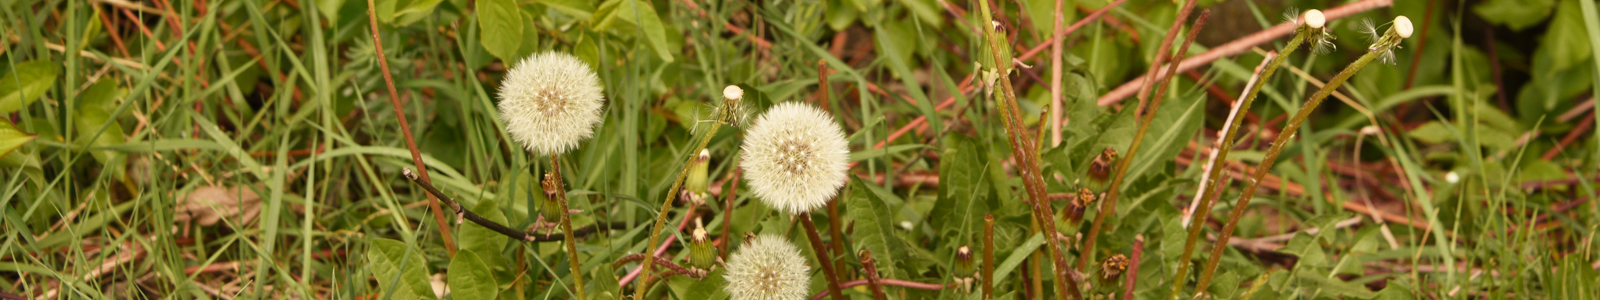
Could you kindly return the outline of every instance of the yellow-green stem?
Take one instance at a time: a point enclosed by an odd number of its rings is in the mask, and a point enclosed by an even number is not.
[[[556,183],[557,190],[553,191],[556,196],[556,200],[560,205],[560,212],[562,216],[560,225],[565,234],[564,241],[570,260],[571,270],[574,283],[574,293],[578,299],[588,299],[585,296],[579,254],[575,245],[575,236],[572,229],[566,194],[562,176],[560,172],[559,161],[558,155],[552,154],[550,156],[552,178]]]
[[[1352,76],[1366,65],[1384,53],[1391,50],[1386,47],[1380,47],[1374,51],[1370,51],[1339,73],[1307,101],[1288,123],[1280,133],[1279,137],[1275,139],[1252,178],[1247,184],[1218,237],[1216,246],[1213,246],[1211,253],[1196,289],[1203,291],[1209,283],[1230,238],[1237,225],[1239,219],[1244,212],[1263,178],[1272,166],[1282,150],[1309,116],[1319,105],[1323,101]],[[1196,228],[1201,226],[1190,226]]]
[[[665,223],[668,213],[671,209],[684,180],[689,168],[683,168],[680,172],[667,192],[662,206],[659,210],[655,221],[651,229],[651,235],[645,249],[648,259],[644,259],[640,267],[639,284],[637,285],[634,299],[646,299],[647,287],[642,283],[649,279],[654,258],[654,249],[660,238],[659,234]],[[688,166],[690,160],[694,160],[700,151],[705,148],[720,127],[722,123],[712,122],[709,129],[696,148],[691,151],[683,166]]]
[[[1296,50],[1305,40],[1307,34],[1312,31],[1301,30],[1286,46],[1282,52],[1268,64],[1256,82],[1241,100],[1240,113],[1236,114],[1228,122],[1227,130],[1219,138],[1222,144],[1218,148],[1216,157],[1213,161],[1219,164],[1213,166],[1206,178],[1210,181],[1204,186],[1215,187],[1220,181],[1220,171],[1226,168],[1221,166],[1221,162],[1225,162],[1229,151],[1233,147],[1239,124],[1263,85],[1268,81],[1286,58]],[[1174,282],[1170,299],[1177,299],[1180,295],[1191,266],[1188,258],[1193,254],[1200,230],[1204,226],[1190,226],[1182,254],[1179,258],[1179,267]],[[1195,216],[1190,220],[1204,220],[1212,205],[1216,194],[1205,191],[1198,191],[1205,194],[1195,212],[1190,212]]]

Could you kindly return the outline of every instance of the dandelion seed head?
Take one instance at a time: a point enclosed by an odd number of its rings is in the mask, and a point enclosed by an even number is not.
[[[558,52],[545,52],[532,55],[519,62],[509,70],[500,89],[500,116],[512,138],[527,150],[541,154],[559,154],[576,148],[580,142],[592,136],[595,125],[601,121],[601,113],[604,103],[603,88],[598,77],[588,65],[572,55]]]
[[[809,282],[809,268],[797,248],[784,238],[774,235],[762,235],[749,240],[737,251],[733,253],[727,263],[724,277],[729,282],[723,289],[735,300],[794,300],[805,299]]]
[[[806,104],[789,102],[777,105],[758,118],[748,130],[742,148],[742,167],[752,192],[768,206],[789,214],[797,214],[807,212],[823,205],[843,186],[847,179],[849,148],[842,130],[827,112]]]
[[[1324,14],[1320,10],[1312,9],[1307,11],[1303,14],[1306,24],[1312,28],[1322,28],[1326,23],[1326,19]]]
[[[1393,21],[1393,25],[1396,32],[1402,38],[1409,38],[1413,33],[1414,29],[1413,25],[1409,19],[1405,16],[1399,16]]]

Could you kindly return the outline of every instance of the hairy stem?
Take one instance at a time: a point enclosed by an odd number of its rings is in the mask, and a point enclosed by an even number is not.
[[[999,75],[999,84],[992,89],[1002,92],[997,99],[1002,116],[1002,121],[1009,135],[1007,139],[1012,149],[1014,159],[1028,195],[1027,201],[1031,206],[1031,213],[1043,229],[1053,233],[1055,225],[1040,169],[1037,154],[1029,152],[1036,150],[1029,132],[1021,121],[1022,116],[1017,108],[1015,93],[1008,75],[1011,60],[1003,58],[1002,47],[1010,47],[997,32],[995,27],[988,24],[982,24],[995,70]],[[1054,266],[1058,296],[1071,299],[1083,299],[1076,280],[1066,273],[1070,268],[1060,252],[1065,251],[1058,239],[1053,238],[1046,234],[1050,247],[1049,253]],[[990,8],[987,1],[979,1],[981,10],[981,21],[992,20]]]
[[[699,152],[705,148],[722,124],[717,122],[712,122],[709,130],[705,134],[698,146],[687,154],[688,156],[680,168],[680,172],[665,195],[665,199],[657,214],[656,220],[652,226],[650,238],[645,249],[652,257],[655,252],[649,252],[660,240],[660,231],[665,224],[668,213],[671,209],[687,174],[689,169],[687,167],[690,161],[696,159]],[[634,299],[645,299],[647,288],[643,283],[636,286]],[[644,260],[640,270],[650,270],[654,260]],[[648,280],[651,272],[641,272],[641,279]]]
[[[821,240],[809,213],[803,213],[795,216],[801,222],[808,237],[826,278],[830,281],[828,287],[835,300],[846,300],[840,291],[840,283],[833,265],[831,257],[828,250]]]
[[[871,257],[870,252],[866,249],[862,249],[858,254],[860,261],[863,265],[865,275],[869,288],[872,292],[875,300],[885,300],[886,298],[881,286],[874,261]]]
[[[1252,178],[1247,184],[1217,239],[1219,244],[1213,247],[1196,289],[1202,292],[1210,282],[1226,246],[1236,226],[1263,178],[1269,171],[1284,147],[1293,139],[1293,135],[1319,105],[1323,101],[1352,76],[1366,65],[1392,48],[1395,43],[1384,43],[1385,39],[1380,39],[1380,45],[1386,45],[1369,51],[1338,74],[1308,100],[1281,131],[1281,135],[1272,144]],[[1197,228],[1201,226],[1191,226]]]
[[[1233,147],[1238,128],[1243,119],[1244,115],[1258,94],[1262,85],[1272,76],[1286,58],[1291,54],[1304,42],[1310,30],[1300,30],[1298,34],[1287,44],[1282,53],[1278,55],[1267,64],[1265,69],[1261,70],[1259,80],[1250,86],[1245,96],[1241,100],[1239,113],[1233,115],[1225,127],[1226,131],[1218,136],[1221,143],[1216,153],[1214,161],[1219,162],[1225,162],[1229,152]],[[1173,289],[1170,298],[1175,300],[1179,297],[1191,267],[1189,258],[1192,254],[1202,226],[1189,226],[1189,231],[1182,254],[1179,258],[1179,267],[1172,285]],[[1201,198],[1199,208],[1194,211],[1194,219],[1204,220],[1214,201],[1216,195],[1207,191],[1199,191],[1207,196]],[[1213,187],[1219,185],[1219,179],[1223,177],[1220,173],[1225,167],[1216,164],[1205,176],[1210,181],[1203,186]],[[1226,241],[1225,238],[1218,241]]]
[[[1198,0],[1188,0],[1179,11],[1177,16],[1157,50],[1156,58],[1144,80],[1144,85],[1138,96],[1140,100],[1134,115],[1142,120],[1126,151],[1126,155],[1117,160],[1114,174],[1106,191],[1107,195],[1101,202],[1100,208],[1083,242],[1083,247],[1078,258],[1077,266],[1079,271],[1086,271],[1093,258],[1098,236],[1107,220],[1114,214],[1117,201],[1120,195],[1121,187],[1132,161],[1136,158],[1144,137],[1153,121],[1154,113],[1162,102],[1164,89],[1160,89],[1152,100],[1149,93],[1157,85],[1165,86],[1165,82],[1176,76],[1175,72],[1170,72],[1158,80],[1157,71],[1165,60],[1172,43]],[[1204,22],[1206,14],[1203,14],[1190,34],[1189,43],[1193,43],[1193,35]],[[1181,56],[1190,44],[1186,43],[1177,55]],[[1175,70],[1178,64],[1174,63],[1170,67]],[[1181,61],[1181,57],[1172,61]]]
[[[566,250],[570,258],[570,264],[574,285],[575,296],[579,299],[586,299],[583,287],[584,288],[580,257],[575,245],[575,240],[571,224],[571,220],[563,177],[560,171],[560,162],[557,154],[551,154],[549,157],[551,165],[551,176],[550,180],[554,181],[555,190],[547,190],[546,193],[550,193],[555,196],[555,200],[560,204],[560,212],[561,216],[560,225],[565,235]]]

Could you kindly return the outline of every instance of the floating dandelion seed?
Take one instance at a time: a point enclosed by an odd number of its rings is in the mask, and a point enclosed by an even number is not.
[[[809,268],[796,247],[782,237],[774,235],[762,235],[747,241],[739,250],[732,254],[726,265],[727,272],[724,276],[728,283],[723,289],[735,300],[797,300],[805,298],[809,284]]]
[[[748,131],[742,149],[743,160],[741,165],[753,193],[768,206],[789,214],[800,214],[824,205],[845,183],[847,176],[849,148],[842,130],[826,112],[806,104],[790,102],[776,105],[755,121]]]
[[[501,88],[499,108],[501,117],[513,139],[530,151],[546,155],[562,153],[576,148],[580,142],[592,136],[595,125],[601,121],[601,112],[604,102],[603,88],[598,77],[588,65],[572,55],[558,52],[546,52],[533,55],[517,63],[507,74]]]

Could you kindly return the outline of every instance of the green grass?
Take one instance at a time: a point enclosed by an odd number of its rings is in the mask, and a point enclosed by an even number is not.
[[[659,211],[667,212],[659,239],[675,241],[664,256],[682,265],[690,232],[675,230],[690,208],[681,201],[661,209],[686,159],[706,140],[714,200],[694,209],[712,236],[736,251],[745,233],[786,235],[812,267],[810,294],[828,290],[804,230],[733,182],[745,125],[707,128],[724,86],[744,86],[750,119],[777,102],[806,101],[832,112],[850,141],[853,178],[830,209],[812,212],[823,240],[843,245],[833,256],[841,281],[865,279],[856,251],[870,249],[881,278],[943,286],[971,274],[952,274],[958,246],[983,247],[983,216],[994,215],[995,298],[1057,299],[1047,232],[1037,229],[1001,111],[984,69],[993,68],[976,1],[766,1],[376,0],[387,71],[380,66],[364,1],[19,1],[0,4],[0,108],[14,129],[1,129],[0,180],[0,295],[28,298],[265,298],[402,299],[433,297],[431,282],[457,287],[453,298],[569,299],[578,278],[591,299],[624,299],[637,288],[617,282],[640,264],[614,262],[647,249]],[[1266,80],[1229,159],[1234,168],[1259,166],[1272,139],[1294,136],[1239,220],[1227,218],[1247,183],[1238,177],[1218,197],[1195,252],[1207,253],[1225,223],[1238,222],[1234,235],[1272,248],[1227,247],[1207,292],[1221,299],[1498,298],[1595,299],[1600,293],[1600,206],[1594,203],[1600,151],[1595,109],[1579,106],[1600,90],[1600,17],[1593,4],[1579,0],[1528,1],[1508,8],[1499,0],[1466,3],[1412,0],[1329,22],[1340,50],[1323,56],[1297,51],[1284,63],[1324,82],[1366,51],[1357,21],[1409,16],[1421,31],[1396,50],[1398,64],[1366,66],[1338,91],[1346,100],[1325,103],[1293,134],[1277,132],[1318,86],[1292,71]],[[1186,231],[1177,221],[1200,181],[1201,148],[1211,146],[1228,113],[1222,97],[1237,97],[1265,50],[1284,49],[1288,36],[1175,78],[1125,179],[1102,233],[1077,225],[1064,236],[1097,236],[1092,259],[1141,251],[1133,299],[1185,298],[1197,292],[1194,280],[1172,282],[1180,260],[1202,267],[1207,255],[1181,257]],[[516,242],[446,214],[452,232],[441,233],[422,189],[400,175],[414,164],[382,74],[389,71],[432,183],[476,213],[518,229],[534,224],[547,157],[525,152],[503,129],[496,103],[507,63],[538,51],[570,52],[594,66],[605,87],[606,106],[595,136],[560,158],[574,227],[623,223],[577,239],[578,275],[562,242]],[[1137,127],[1132,99],[1104,108],[1092,102],[1147,69],[1179,6],[1169,1],[1132,0],[1070,35],[1065,46],[1063,143],[1034,150],[1048,195],[1074,195],[1095,154],[1110,146],[1125,154]],[[1260,2],[1200,1],[1214,12],[1189,57],[1273,24],[1286,4],[1326,10],[1349,2],[1306,0]],[[1049,37],[1051,0],[991,1],[1015,57]],[[1050,50],[1008,73],[1022,126],[1038,135],[1049,99]],[[722,269],[702,279],[674,276],[648,290],[648,299],[725,299]],[[976,294],[885,285],[884,293],[893,299],[972,299]],[[1095,262],[1083,279],[1085,298],[1122,297],[1122,280],[1102,282]],[[1068,1],[1064,22],[1071,24],[1109,1]],[[1086,256],[1076,238],[1061,241],[1066,262]],[[445,247],[443,233],[474,259],[456,260]],[[873,298],[864,286],[842,290],[851,299]],[[827,68],[827,97],[820,97],[819,63]],[[477,8],[508,4],[517,9],[485,14]],[[921,116],[928,125],[894,134]],[[726,191],[736,185],[731,212],[725,209]]]

